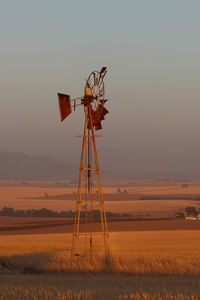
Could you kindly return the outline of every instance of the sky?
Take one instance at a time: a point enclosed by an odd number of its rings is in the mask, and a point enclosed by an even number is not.
[[[103,138],[98,140],[99,148],[112,149],[127,152],[137,161],[165,161],[163,168],[170,162],[194,159],[195,165],[200,163],[200,82],[200,1],[196,0],[126,0],[122,1],[112,0],[83,0],[66,1],[36,0],[32,1],[22,0],[0,0],[0,37],[1,41],[0,54],[0,150],[19,152],[68,160],[78,158],[74,153],[80,153],[80,140],[75,137],[83,131],[83,110],[77,109],[65,122],[61,123],[59,117],[58,103],[56,93],[61,92],[70,94],[72,98],[83,95],[85,80],[92,71],[106,65],[108,70],[105,80],[106,96],[109,100],[107,106],[110,112],[103,124]]]

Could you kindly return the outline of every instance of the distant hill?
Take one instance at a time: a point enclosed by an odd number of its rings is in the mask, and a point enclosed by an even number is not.
[[[46,179],[61,178],[68,178],[73,179],[78,172],[77,168],[75,168],[73,164],[66,162],[62,162],[49,158],[32,156],[21,153],[13,153],[2,151],[0,151],[0,179],[17,179],[21,180],[26,179],[41,179],[48,178]]]
[[[133,151],[128,150],[126,151],[110,148],[103,147],[99,149],[99,158],[101,169],[106,177],[115,178],[132,178],[139,177],[143,178],[147,177],[152,178],[181,178],[179,179],[188,178],[200,178],[200,156],[196,157],[190,156],[186,153],[185,157],[181,156],[179,157],[171,155],[165,156],[161,153],[159,156],[156,152],[151,154],[147,149],[143,149],[140,151],[135,150]]]
[[[166,179],[171,178],[200,178],[200,167],[199,160],[190,157],[185,159],[165,158],[154,156],[148,157],[144,155],[141,157],[138,153],[134,153],[126,151],[122,151],[101,147],[98,152],[101,173],[101,177],[104,179],[108,178],[113,179],[143,178],[147,177],[152,178],[162,178]],[[80,154],[76,152],[66,155],[66,157],[70,157],[71,162],[62,161],[51,158],[39,156],[29,155],[17,152],[12,152],[0,151],[0,179],[15,179],[20,180],[43,179],[66,179],[77,180],[79,169],[79,164]]]

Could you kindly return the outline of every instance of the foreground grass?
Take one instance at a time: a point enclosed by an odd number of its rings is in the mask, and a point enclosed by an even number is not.
[[[187,300],[191,299],[195,300],[200,298],[200,283],[197,277],[184,278],[184,277],[169,276],[160,277],[156,276],[148,277],[127,276],[114,274],[100,274],[96,275],[88,274],[61,274],[23,275],[18,276],[10,274],[0,276],[0,300],[28,299],[32,299],[36,300],[43,299],[69,300],[74,299],[80,300],[101,299],[116,299],[123,300],[132,299],[143,300],[164,299],[168,300],[173,299]]]
[[[69,259],[71,240],[71,235],[65,234],[30,235],[1,236],[0,243],[0,299],[45,299],[124,299],[142,299],[146,300],[155,299],[200,299],[200,248],[199,231],[133,232],[113,233],[110,236],[111,259],[110,264],[106,264],[99,252],[92,265],[86,260],[79,260],[78,264],[71,264]]]
[[[200,231],[191,231],[135,232],[111,233],[110,237],[111,259],[109,266],[105,263],[99,251],[92,264],[85,260],[81,260],[76,264],[71,264],[69,257],[70,257],[71,234],[30,235],[1,236],[0,243],[0,274],[6,270],[30,273],[80,272],[111,273],[119,273],[137,275],[180,275],[195,276],[200,275],[200,242],[199,237]],[[99,240],[96,244],[100,247]]]

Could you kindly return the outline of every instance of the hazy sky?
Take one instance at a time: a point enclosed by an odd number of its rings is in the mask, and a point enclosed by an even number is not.
[[[0,54],[0,150],[19,151],[27,153],[62,158],[74,151],[80,152],[80,140],[74,137],[82,132],[81,112],[80,108],[62,124],[60,123],[56,92],[67,92],[73,97],[82,95],[85,79],[93,69],[98,69],[104,65],[109,68],[105,79],[107,96],[109,100],[109,114],[103,124],[103,137],[100,141],[100,146],[130,151],[138,159],[157,157],[178,158],[195,158],[198,164],[200,160],[200,0],[132,0],[128,1],[90,0],[79,1],[23,0],[0,0],[0,37],[1,41]]]

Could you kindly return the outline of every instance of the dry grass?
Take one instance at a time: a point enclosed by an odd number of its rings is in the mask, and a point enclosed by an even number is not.
[[[113,299],[126,300],[130,299],[139,300],[146,300],[163,299],[168,300],[172,299],[183,300],[196,300],[200,298],[199,285],[199,279],[194,277],[187,278],[169,277],[139,277],[104,274],[95,275],[87,274],[81,275],[83,274],[41,275],[22,275],[18,276],[10,275],[1,275],[0,287],[1,289],[0,296],[0,300],[31,299],[37,300],[41,299],[48,300],[46,299],[69,300],[73,299],[82,300],[80,299],[88,300],[103,299],[108,300]]]
[[[0,243],[0,299],[32,299],[36,300],[43,299],[106,299],[142,299],[146,300],[155,299],[185,299],[200,299],[200,250],[199,231],[151,231],[147,232],[116,232],[110,234],[110,245],[112,256],[110,264],[106,265],[100,255],[93,265],[81,260],[77,265],[70,264],[69,253],[71,241],[71,234],[24,235],[1,236]]]
[[[0,245],[0,262],[4,269],[15,270],[22,272],[42,273],[43,272],[75,272],[79,271],[120,273],[138,275],[188,275],[192,276],[200,275],[200,249],[199,230],[193,231],[166,231],[132,232],[114,232],[110,234],[110,238],[111,260],[109,266],[105,264],[104,260],[101,257],[101,252],[98,252],[98,257],[94,260],[93,265],[84,260],[75,265],[71,264],[69,257],[70,256],[71,234],[27,235],[1,236]],[[96,243],[100,243],[99,239]]]

